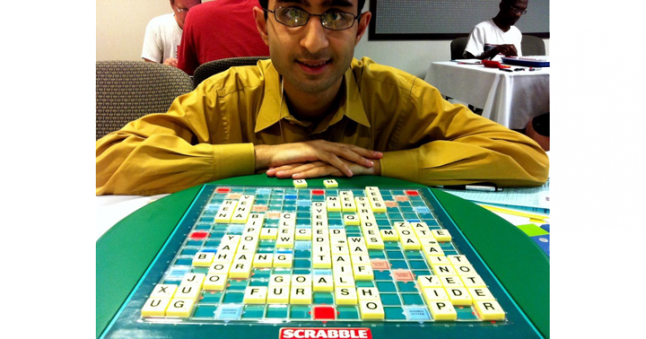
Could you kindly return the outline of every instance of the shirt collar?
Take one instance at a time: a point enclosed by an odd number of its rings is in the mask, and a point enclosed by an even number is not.
[[[260,107],[254,132],[257,133],[273,125],[282,119],[297,122],[299,121],[290,114],[287,106],[284,102],[281,108],[281,91],[280,76],[270,61],[261,62],[261,66],[264,67],[264,96]],[[326,130],[328,127],[337,123],[345,116],[354,121],[369,128],[370,124],[364,109],[359,90],[351,68],[344,73],[344,96],[341,100],[340,108],[337,110],[328,123],[323,122],[311,133],[315,134]],[[300,125],[305,126],[309,124],[300,122]]]

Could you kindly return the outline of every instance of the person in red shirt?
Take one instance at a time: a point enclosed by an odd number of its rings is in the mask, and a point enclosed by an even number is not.
[[[207,62],[227,58],[253,56],[269,56],[269,48],[263,41],[256,26],[253,11],[253,7],[260,7],[258,0],[218,0],[201,4],[191,9],[187,16],[185,21],[181,44],[178,50],[178,67],[191,76],[198,66]]]

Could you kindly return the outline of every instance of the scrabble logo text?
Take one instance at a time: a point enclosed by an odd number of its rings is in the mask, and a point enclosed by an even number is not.
[[[319,339],[323,338],[344,339],[373,339],[369,328],[356,328],[352,329],[338,328],[281,328],[279,339]]]

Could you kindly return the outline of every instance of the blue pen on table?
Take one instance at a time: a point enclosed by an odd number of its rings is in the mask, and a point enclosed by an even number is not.
[[[512,69],[502,68],[499,69],[499,70],[507,72],[514,72]]]
[[[502,188],[498,188],[496,185],[492,184],[472,184],[468,185],[452,185],[436,186],[438,187],[447,189],[462,190],[482,191],[491,192],[499,192],[503,190]]]

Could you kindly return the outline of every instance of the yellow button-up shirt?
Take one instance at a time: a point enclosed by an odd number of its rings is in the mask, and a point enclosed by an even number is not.
[[[544,183],[548,178],[549,162],[547,156],[537,143],[529,138],[473,113],[462,105],[454,105],[443,99],[438,90],[417,77],[393,68],[377,64],[368,58],[352,61],[351,67],[344,75],[339,108],[316,125],[299,121],[291,115],[281,95],[280,77],[270,60],[260,61],[257,66],[237,67],[218,74],[204,81],[192,92],[176,98],[166,113],[150,114],[128,124],[120,130],[109,134],[96,142],[96,194],[130,194],[147,195],[174,192],[199,184],[229,177],[253,174],[255,170],[254,144],[280,144],[319,139],[356,145],[365,148],[385,152],[381,161],[381,175],[431,185],[454,185],[478,182],[492,182],[502,186],[535,186]]]

